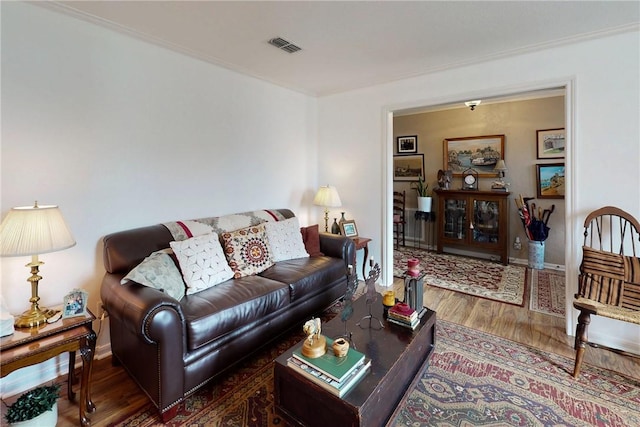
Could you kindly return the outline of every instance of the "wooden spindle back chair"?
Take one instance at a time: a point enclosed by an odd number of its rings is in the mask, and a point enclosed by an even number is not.
[[[573,376],[578,377],[588,338],[588,328],[593,314],[640,325],[640,223],[630,214],[616,207],[606,206],[595,211],[588,215],[584,223],[584,232],[583,255],[579,275],[579,291],[575,294],[574,307],[580,312],[576,329],[575,344],[576,355]]]
[[[398,248],[401,242],[404,247],[406,234],[405,232],[406,218],[405,191],[400,192],[394,191],[393,194],[393,222],[394,244],[395,248]]]

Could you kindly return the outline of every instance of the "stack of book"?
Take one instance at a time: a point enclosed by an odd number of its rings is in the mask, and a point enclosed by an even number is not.
[[[341,398],[358,383],[365,375],[368,371],[371,365],[370,359],[366,359],[363,354],[349,347],[347,355],[340,358],[336,357],[331,349],[333,342],[330,338],[326,338],[327,344],[327,351],[324,355],[317,358],[308,358],[301,353],[301,346],[294,350],[292,356],[287,361],[288,366],[331,393]]]
[[[417,327],[420,321],[418,313],[407,304],[405,303],[399,302],[392,307],[388,310],[387,321],[407,328],[414,329]]]

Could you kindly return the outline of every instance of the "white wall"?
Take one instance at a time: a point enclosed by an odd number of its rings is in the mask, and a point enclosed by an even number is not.
[[[62,303],[63,296],[75,287],[90,292],[90,309],[95,309],[103,274],[101,237],[110,232],[172,220],[187,219],[264,208],[290,208],[299,215],[302,224],[317,222],[322,213],[310,204],[316,188],[317,104],[315,99],[154,46],[57,12],[25,3],[2,2],[2,75],[1,208],[3,217],[11,207],[38,203],[59,205],[78,243],[74,248],[42,256],[40,296],[45,307]],[[12,314],[27,310],[30,290],[26,257],[1,259],[1,292]],[[11,387],[33,380],[34,385],[64,371],[30,374],[22,369],[2,380],[2,394],[11,393]],[[108,330],[103,330],[97,346],[108,343]]]
[[[445,71],[355,91],[321,98],[319,102],[319,165],[320,181],[330,181],[337,186],[350,217],[356,219],[360,233],[373,238],[370,248],[377,259],[382,259],[385,283],[391,283],[391,234],[384,232],[390,228],[391,216],[384,213],[388,206],[392,184],[390,161],[392,154],[390,111],[406,108],[435,105],[567,85],[567,121],[568,143],[567,169],[572,177],[567,184],[566,221],[567,310],[572,314],[568,320],[568,330],[573,333],[576,316],[571,307],[571,300],[577,288],[577,268],[581,254],[581,226],[587,213],[606,204],[616,205],[640,218],[640,128],[640,53],[639,32],[635,31],[523,55]],[[608,323],[594,318],[590,331],[591,339],[640,353],[640,329],[616,322]],[[607,331],[614,327],[620,334],[615,342]]]

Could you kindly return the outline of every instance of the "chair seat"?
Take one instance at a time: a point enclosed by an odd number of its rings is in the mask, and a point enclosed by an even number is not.
[[[639,324],[640,324],[640,311],[637,311],[616,306],[604,304],[598,302],[587,298],[577,297],[574,301],[574,307],[579,310],[585,310],[592,314],[610,318],[617,320]]]

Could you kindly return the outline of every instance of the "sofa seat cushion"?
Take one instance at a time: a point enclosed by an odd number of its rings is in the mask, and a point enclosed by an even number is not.
[[[291,302],[294,302],[299,299],[314,295],[323,291],[325,286],[344,278],[346,274],[344,260],[325,256],[318,256],[278,262],[271,267],[261,273],[260,276],[285,283],[289,286]]]
[[[259,276],[248,276],[238,279],[233,279],[222,283],[214,287],[192,295],[185,296],[181,302],[184,314],[187,331],[187,345],[188,351],[194,350],[222,336],[268,315],[289,305],[290,298],[287,284]]]

